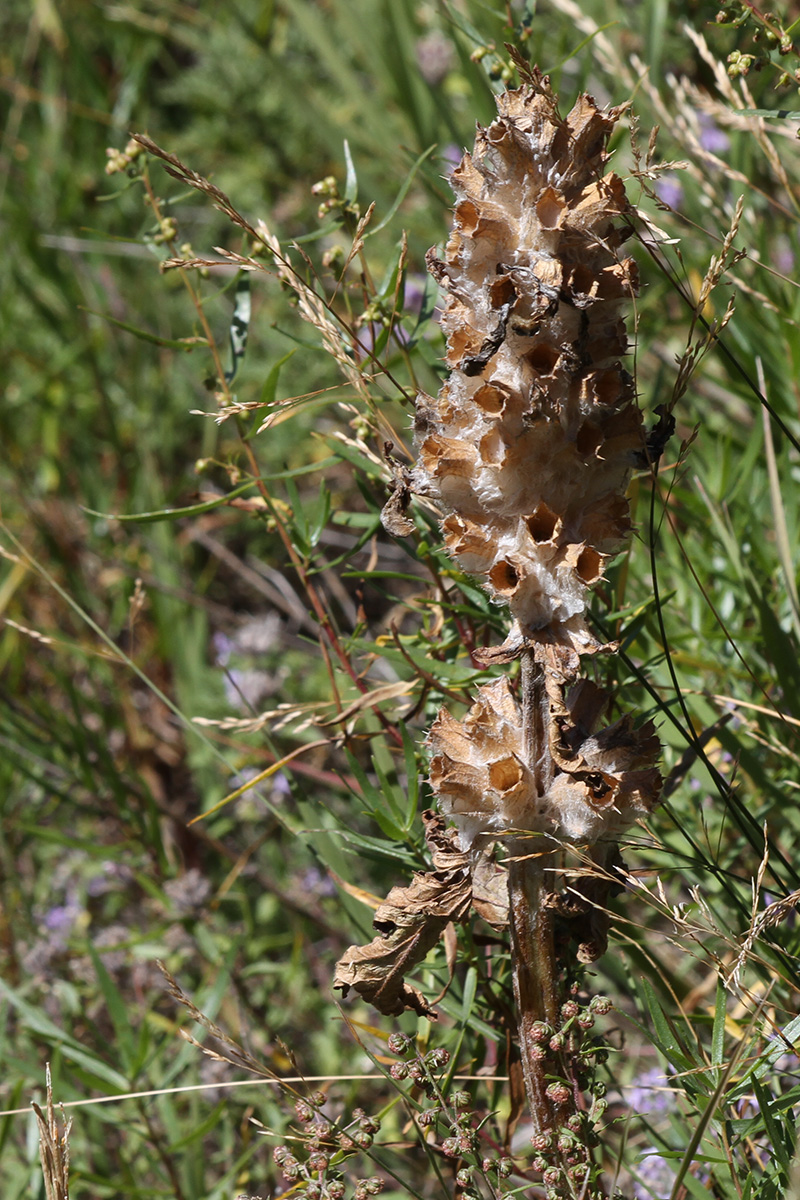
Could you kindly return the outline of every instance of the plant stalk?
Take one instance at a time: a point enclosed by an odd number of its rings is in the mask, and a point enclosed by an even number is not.
[[[563,1119],[546,1093],[548,1083],[546,1063],[539,1057],[542,1047],[534,1038],[534,1026],[543,1021],[555,1030],[558,1022],[559,998],[558,970],[555,955],[552,913],[543,903],[548,889],[544,873],[554,861],[556,850],[541,850],[533,838],[516,837],[509,845],[508,877],[513,985],[517,1010],[518,1034],[524,1080],[535,1134],[552,1133]],[[532,653],[526,650],[521,661],[521,696],[526,763],[534,773],[538,795],[543,795],[550,785],[553,773],[548,734],[549,708],[543,668],[536,663]]]

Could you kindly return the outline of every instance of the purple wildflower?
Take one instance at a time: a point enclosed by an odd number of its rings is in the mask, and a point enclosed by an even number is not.
[[[275,689],[275,678],[264,671],[257,669],[233,669],[225,672],[225,688],[226,698],[231,707],[243,709],[257,709],[262,699],[272,694]]]
[[[214,650],[215,662],[217,666],[223,667],[228,664],[233,648],[233,643],[229,637],[221,631],[216,631],[212,637],[212,643]]]
[[[424,80],[432,87],[436,86],[442,82],[449,72],[453,64],[454,51],[450,40],[441,31],[432,31],[416,41],[415,50],[418,68]]]
[[[235,649],[241,653],[254,655],[265,654],[275,648],[279,641],[281,630],[281,618],[276,612],[269,612],[264,615],[249,620],[239,628],[234,638]]]
[[[192,868],[179,877],[166,882],[163,890],[181,916],[191,915],[201,909],[211,892],[211,885],[202,875],[198,868]]]
[[[404,313],[409,314],[416,314],[420,312],[425,294],[426,281],[424,277],[415,273],[410,273],[406,279],[404,293]]]
[[[44,916],[43,924],[46,929],[57,935],[61,936],[64,940],[72,929],[82,910],[76,901],[72,900],[67,903],[50,908]]]
[[[774,265],[778,271],[784,274],[790,275],[794,273],[795,267],[795,255],[789,239],[782,235],[775,240],[775,248]]]
[[[730,140],[726,133],[719,127],[711,116],[704,112],[698,112],[698,121],[700,128],[699,142],[702,147],[710,153],[717,155],[725,153],[730,147]]]
[[[291,787],[288,778],[285,773],[281,771],[276,774],[273,778],[272,784],[273,794],[273,799],[280,798],[285,798],[291,794]]]
[[[100,865],[99,871],[88,879],[86,888],[88,897],[96,898],[118,889],[133,880],[133,873],[127,865],[107,860]]]
[[[330,897],[336,895],[336,886],[327,874],[322,872],[316,867],[312,866],[305,871],[300,881],[303,892],[312,893],[320,897]]]
[[[680,208],[683,197],[683,187],[677,175],[671,171],[661,176],[654,185],[656,193],[663,203],[674,209]]]
[[[439,156],[439,160],[443,162],[448,169],[448,174],[458,166],[463,156],[463,151],[453,143],[448,143],[443,147]]]
[[[625,1089],[626,1100],[630,1108],[636,1113],[664,1113],[675,1107],[675,1096],[668,1087],[665,1073],[658,1067],[651,1067],[635,1077],[631,1086]]]
[[[663,1157],[655,1147],[649,1147],[643,1151],[638,1167],[638,1179],[634,1182],[633,1193],[635,1200],[666,1200],[671,1194],[676,1176],[675,1166],[672,1161]]]

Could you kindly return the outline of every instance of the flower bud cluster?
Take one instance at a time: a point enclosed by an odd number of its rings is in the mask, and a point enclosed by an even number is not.
[[[544,1069],[551,1078],[545,1092],[556,1109],[562,1109],[562,1123],[555,1133],[536,1133],[530,1138],[534,1153],[533,1168],[540,1176],[545,1193],[561,1200],[577,1193],[593,1198],[604,1194],[589,1184],[585,1193],[582,1186],[592,1175],[590,1151],[599,1142],[595,1126],[606,1110],[605,1084],[593,1079],[596,1064],[607,1060],[608,1050],[598,1038],[587,1038],[588,1031],[593,1028],[596,1016],[609,1013],[613,1005],[607,996],[595,996],[587,1003],[578,1001],[576,984],[560,1010],[560,1026],[556,1029],[542,1021],[533,1026],[531,1043],[544,1054]],[[566,1116],[566,1111],[573,1103],[576,1088],[591,1095],[592,1100],[590,1112],[573,1111]]]
[[[391,1065],[389,1073],[394,1080],[411,1079],[424,1096],[416,1117],[417,1124],[426,1131],[431,1142],[437,1141],[441,1153],[453,1162],[459,1195],[465,1200],[472,1196],[480,1200],[479,1192],[472,1187],[479,1176],[497,1196],[506,1194],[499,1182],[510,1177],[514,1170],[513,1160],[507,1157],[498,1158],[481,1155],[480,1136],[480,1121],[473,1109],[473,1099],[468,1091],[459,1089],[447,1094],[442,1090],[440,1073],[449,1065],[450,1053],[440,1046],[423,1053],[416,1047],[412,1039],[402,1034],[392,1034],[387,1041],[388,1048],[395,1054],[404,1056],[401,1060]]]
[[[123,151],[113,147],[107,149],[106,154],[108,161],[105,167],[105,174],[110,175],[126,171],[130,174],[134,174],[133,166],[144,153],[144,148],[132,137],[127,143]]]
[[[292,1193],[308,1200],[343,1200],[348,1187],[341,1169],[345,1156],[368,1150],[381,1123],[359,1108],[353,1109],[350,1121],[345,1125],[330,1120],[321,1110],[326,1101],[325,1093],[318,1092],[295,1103],[296,1116],[305,1134],[298,1142],[302,1148],[302,1155],[285,1145],[277,1145],[272,1154],[286,1181],[293,1185]],[[359,1200],[378,1194],[385,1182],[376,1176],[355,1181],[354,1197]]]

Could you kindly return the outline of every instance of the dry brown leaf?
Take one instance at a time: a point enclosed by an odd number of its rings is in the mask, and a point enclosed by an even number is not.
[[[375,914],[374,923],[379,935],[365,947],[350,946],[337,965],[333,984],[346,995],[351,988],[385,1015],[399,1015],[407,1008],[434,1019],[436,1014],[420,991],[405,982],[404,976],[423,960],[450,923],[463,921],[469,912],[472,895],[469,856],[457,848],[455,831],[446,831],[441,817],[428,812],[422,815],[426,826],[426,839],[432,854],[434,870],[416,874],[408,887],[395,887]]]
[[[472,898],[473,906],[480,917],[495,929],[501,930],[507,927],[509,922],[509,905],[507,869],[494,860],[493,852],[486,850],[473,862],[472,879]]]
[[[410,535],[415,529],[414,521],[407,515],[412,496],[411,483],[411,474],[407,467],[388,455],[394,476],[389,497],[381,512],[381,523],[388,533],[398,538]]]

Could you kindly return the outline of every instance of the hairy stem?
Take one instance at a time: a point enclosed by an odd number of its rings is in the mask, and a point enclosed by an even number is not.
[[[546,1066],[534,1056],[540,1045],[534,1040],[533,1032],[536,1022],[546,1022],[554,1028],[558,1012],[558,984],[551,915],[542,903],[546,892],[542,859],[525,858],[526,843],[516,843],[511,852],[519,856],[510,860],[508,868],[513,984],[517,1011],[518,1033],[524,1080],[535,1133],[551,1133],[557,1124],[554,1107],[546,1093],[548,1083]]]
[[[544,871],[554,862],[554,851],[541,851],[535,839],[516,838],[510,845],[508,868],[513,983],[518,1019],[518,1032],[523,1072],[535,1133],[551,1133],[562,1120],[546,1093],[548,1083],[546,1066],[536,1054],[541,1050],[533,1035],[536,1023],[545,1022],[555,1029],[559,1008],[559,988],[551,911],[543,904],[547,890]],[[525,651],[521,665],[521,695],[525,751],[528,765],[534,773],[538,795],[543,795],[551,784],[553,769],[548,736],[549,710],[543,668],[536,663],[531,652]]]

